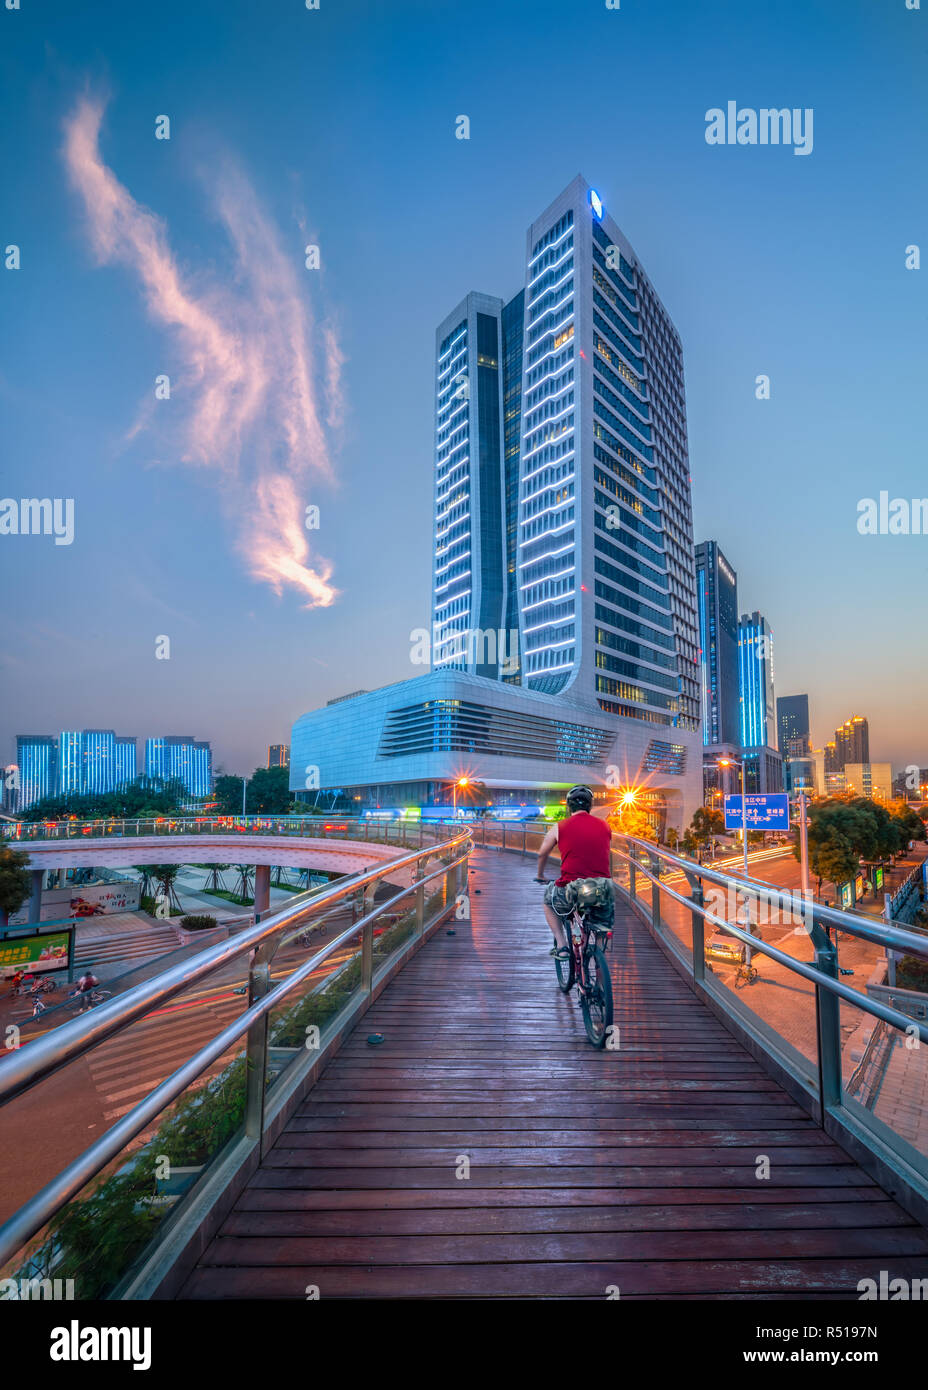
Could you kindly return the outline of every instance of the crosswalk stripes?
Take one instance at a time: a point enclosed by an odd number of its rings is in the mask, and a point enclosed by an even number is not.
[[[100,937],[82,940],[78,939],[75,945],[74,962],[77,966],[91,965],[103,966],[141,959],[150,959],[177,949],[181,944],[175,932],[170,928],[154,928],[110,937]]]
[[[138,1022],[130,1029],[94,1050],[88,1064],[91,1077],[103,1108],[104,1120],[112,1121],[127,1113],[156,1086],[208,1042],[242,1010],[244,999],[235,998],[177,1006]],[[228,1059],[219,1059],[198,1078],[198,1086],[223,1069]]]

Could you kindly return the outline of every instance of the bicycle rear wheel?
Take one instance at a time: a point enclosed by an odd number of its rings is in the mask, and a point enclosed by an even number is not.
[[[585,961],[585,988],[581,1001],[585,1029],[590,1044],[600,1049],[605,1047],[609,1030],[613,1022],[613,998],[610,973],[602,950],[597,944],[587,955]]]
[[[569,992],[575,981],[575,965],[573,951],[568,947],[570,951],[569,958],[561,960],[555,957],[555,962],[558,984],[560,988],[565,994]]]

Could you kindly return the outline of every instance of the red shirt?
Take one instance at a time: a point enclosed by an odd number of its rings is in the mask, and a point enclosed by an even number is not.
[[[561,854],[561,873],[556,882],[560,887],[578,878],[610,878],[609,854],[611,839],[611,831],[606,821],[593,816],[586,812],[578,812],[558,824],[558,842]]]

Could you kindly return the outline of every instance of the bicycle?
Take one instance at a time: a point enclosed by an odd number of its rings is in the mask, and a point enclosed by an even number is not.
[[[82,1012],[104,1002],[112,996],[111,991],[95,987],[86,992],[76,991],[68,996],[68,1002],[77,1001],[77,1006],[74,1012]]]
[[[554,956],[558,987],[567,995],[575,983],[588,1041],[599,1050],[605,1047],[613,1022],[614,1005],[611,978],[605,955],[612,937],[612,930],[588,920],[589,908],[578,906],[562,919],[569,942],[567,957]],[[545,879],[535,879],[540,883],[547,883]]]
[[[738,967],[734,979],[735,988],[740,984],[738,983],[753,984],[758,976],[758,971],[755,966],[746,964],[743,961]]]

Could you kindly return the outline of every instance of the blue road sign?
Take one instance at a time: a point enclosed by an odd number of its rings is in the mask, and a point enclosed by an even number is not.
[[[789,799],[787,793],[777,794],[748,794],[746,799],[747,807],[746,819],[749,830],[789,830]],[[743,824],[742,813],[742,799],[740,794],[725,795],[724,807],[725,829],[730,830],[741,829]]]

